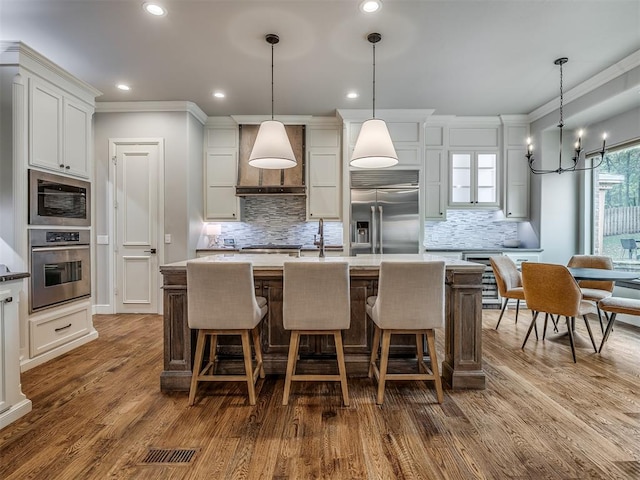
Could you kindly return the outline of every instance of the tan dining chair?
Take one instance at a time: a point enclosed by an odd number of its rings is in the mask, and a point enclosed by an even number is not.
[[[497,330],[503,317],[509,299],[516,299],[516,308],[515,323],[517,324],[520,302],[525,299],[521,276],[514,261],[508,256],[499,255],[490,257],[491,266],[494,272],[499,294],[504,300],[501,312],[495,328]]]
[[[340,381],[344,406],[349,406],[349,399],[342,338],[342,330],[350,328],[350,297],[349,266],[348,262],[342,261],[304,262],[284,262],[283,325],[286,330],[291,330],[291,334],[282,404],[287,406],[292,382],[313,381]],[[339,374],[296,374],[300,335],[332,335],[334,339]]]
[[[189,328],[198,330],[197,340],[189,398],[189,406],[194,404],[198,382],[218,382],[239,381],[247,383],[249,403],[254,406],[256,402],[255,384],[258,377],[264,378],[263,362],[258,331],[258,327],[268,310],[266,298],[255,295],[255,288],[251,262],[235,262],[223,263],[196,261],[188,261],[187,266],[187,295]],[[217,338],[221,335],[237,335],[241,337],[244,361],[244,374],[216,374],[217,354]],[[252,336],[257,366],[253,367],[250,336]],[[207,339],[209,339],[209,357],[203,367],[203,363]]]
[[[438,404],[443,402],[443,393],[436,350],[434,329],[444,327],[444,284],[445,266],[444,262],[403,262],[383,261],[380,265],[378,295],[367,298],[366,311],[374,324],[374,334],[369,372],[370,379],[375,373],[378,384],[376,403],[383,404],[386,382],[390,380],[434,380]],[[414,334],[416,339],[416,348],[418,367],[418,373],[388,373],[390,342],[392,334]],[[425,335],[431,366],[430,370],[424,362],[424,341]],[[380,347],[380,367],[376,364]]]
[[[581,280],[578,281],[584,300],[593,301],[595,304],[601,330],[604,333],[604,324],[602,318],[601,310],[598,305],[599,301],[612,295],[614,287],[614,281]],[[609,270],[613,270],[613,263],[611,258],[607,256],[587,255],[573,255],[568,263],[568,267],[573,268],[592,268]]]
[[[523,350],[535,324],[539,313],[543,312],[558,316],[558,322],[561,316],[565,316],[573,359],[576,363],[574,339],[575,317],[582,316],[595,351],[597,350],[591,329],[586,315],[594,311],[595,307],[591,302],[583,300],[580,288],[568,269],[563,265],[541,263],[526,262],[522,263],[522,278],[526,301],[528,306],[534,313],[532,320],[522,345]],[[545,317],[544,333],[546,333],[546,319]]]
[[[635,316],[640,316],[640,300],[636,299],[619,297],[615,297],[611,296],[604,299],[599,302],[599,306],[601,310],[610,313],[606,329],[601,342],[598,352],[600,353],[604,345],[608,339],[613,328],[617,314],[625,314]]]

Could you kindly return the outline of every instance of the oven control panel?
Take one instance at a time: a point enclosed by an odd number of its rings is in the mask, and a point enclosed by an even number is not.
[[[32,247],[51,246],[82,245],[88,245],[90,242],[90,230],[56,230],[30,229],[30,244]]]

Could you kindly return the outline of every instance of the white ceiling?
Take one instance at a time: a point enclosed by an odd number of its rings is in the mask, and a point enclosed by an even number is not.
[[[376,48],[376,109],[434,108],[441,115],[487,115],[529,113],[558,96],[559,71],[553,60],[566,55],[570,62],[564,66],[565,92],[640,49],[640,0],[386,0],[377,14],[364,14],[358,8],[359,0],[157,0],[169,10],[165,17],[152,17],[142,10],[142,0],[0,0],[0,39],[21,41],[104,93],[97,101],[186,100],[194,102],[209,115],[269,114],[270,110],[270,48],[263,35],[276,32],[282,41],[275,48],[275,113],[293,115],[332,115],[336,109],[371,109],[372,52],[366,34],[377,30],[383,38]],[[114,88],[117,82],[129,83],[133,90],[125,93]],[[214,90],[223,90],[228,97],[222,100],[211,97]],[[357,100],[348,100],[345,94],[354,89],[361,94]]]

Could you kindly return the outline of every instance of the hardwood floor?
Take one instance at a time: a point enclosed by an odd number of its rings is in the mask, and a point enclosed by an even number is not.
[[[159,392],[159,377],[162,366],[162,321],[160,316],[127,315],[94,317],[101,338],[23,374],[23,390],[33,402],[33,412],[0,431],[0,479],[15,479],[308,479],[315,478],[348,479],[640,479],[640,329],[617,325],[601,355],[588,348],[577,348],[577,365],[572,362],[569,345],[531,338],[523,352],[520,348],[530,317],[525,311],[516,327],[513,310],[507,311],[498,331],[494,331],[498,310],[485,310],[483,336],[488,388],[482,391],[446,391],[443,405],[437,404],[433,386],[412,382],[389,383],[383,406],[375,406],[375,385],[368,379],[349,379],[351,406],[342,408],[339,385],[322,383],[294,385],[288,407],[282,406],[283,378],[268,378],[257,383],[257,405],[249,407],[245,385],[221,383],[201,388],[194,407],[187,407],[187,393],[166,395]],[[196,448],[194,459],[189,465],[141,465],[149,448]],[[437,331],[438,351],[443,357],[443,332]],[[596,322],[592,322],[598,340],[602,337]],[[583,324],[577,332],[587,335]]]

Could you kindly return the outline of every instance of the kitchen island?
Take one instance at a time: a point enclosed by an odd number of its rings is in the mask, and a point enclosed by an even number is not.
[[[367,374],[372,342],[373,326],[365,313],[366,298],[377,293],[379,265],[382,260],[423,261],[444,260],[446,264],[445,285],[445,327],[444,331],[445,355],[442,365],[442,378],[453,388],[485,388],[486,378],[482,366],[481,328],[482,324],[482,276],[484,265],[426,254],[388,255],[370,255],[353,257],[297,258],[285,255],[229,255],[206,256],[192,261],[201,262],[252,261],[257,295],[267,298],[269,311],[261,330],[261,340],[266,374],[285,374],[290,335],[282,326],[283,266],[284,261],[315,262],[349,261],[350,267],[351,327],[342,334],[348,376],[363,376]],[[196,339],[195,332],[189,328],[187,317],[187,291],[186,260],[161,266],[160,271],[163,276],[164,326],[164,368],[160,378],[162,392],[189,390]],[[310,359],[315,371],[323,371],[327,364],[323,359],[333,356],[335,349],[327,337],[301,339],[300,358]],[[392,343],[392,355],[400,359],[415,357],[415,337],[411,335],[398,335]],[[231,339],[228,343],[219,345],[218,354],[241,358],[241,347]]]

